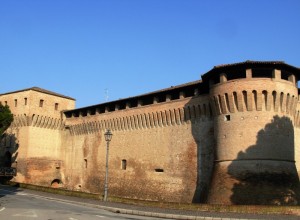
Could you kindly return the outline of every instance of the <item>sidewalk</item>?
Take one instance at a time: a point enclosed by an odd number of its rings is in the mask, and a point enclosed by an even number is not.
[[[190,219],[195,220],[237,220],[270,219],[275,220],[279,219],[292,220],[300,219],[300,216],[288,215],[278,215],[274,214],[270,215],[248,214],[242,213],[229,213],[196,211],[188,210],[169,209],[165,209],[157,207],[152,207],[136,205],[131,205],[122,203],[110,202],[105,202],[98,200],[83,198],[54,194],[40,191],[36,191],[27,189],[18,188],[18,191],[34,195],[38,197],[42,197],[45,199],[65,202],[98,208],[117,213],[134,215],[154,217],[165,218],[169,219],[188,220]],[[1,187],[6,188],[6,186],[1,185]],[[8,190],[11,187],[7,187]]]

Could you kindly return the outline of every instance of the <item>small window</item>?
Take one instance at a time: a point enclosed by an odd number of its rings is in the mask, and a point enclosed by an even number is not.
[[[127,165],[127,161],[124,159],[123,158],[121,165],[122,170],[126,170]]]
[[[44,100],[41,99],[39,105],[39,107],[43,107]]]
[[[15,104],[15,107],[17,107],[17,99],[14,100]]]
[[[5,101],[5,106],[7,106],[7,101]]]
[[[27,98],[24,98],[24,105],[27,105]]]
[[[154,172],[164,172],[164,169],[158,168],[154,170],[156,171]]]
[[[87,167],[87,159],[84,159],[84,163],[86,169]]]
[[[230,121],[230,115],[225,115],[224,117],[224,121]]]
[[[59,104],[57,103],[55,103],[55,110],[59,110],[58,109]]]
[[[56,169],[60,169],[60,164],[59,163],[55,163],[55,167]]]

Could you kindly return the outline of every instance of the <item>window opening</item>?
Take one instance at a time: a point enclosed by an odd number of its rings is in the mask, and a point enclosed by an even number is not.
[[[238,69],[236,70],[228,70],[227,74],[226,72],[227,77],[227,81],[231,80],[240,79],[246,78],[246,70],[244,69]]]
[[[281,72],[281,79],[289,81],[289,76],[292,75],[288,72],[283,70]]]
[[[60,104],[56,103],[55,104],[55,110],[58,110],[58,105]]]
[[[24,98],[24,105],[27,105],[27,98]]]
[[[127,166],[127,161],[124,159],[123,158],[121,165],[122,170],[126,170]]]
[[[44,100],[41,99],[39,105],[39,107],[43,107]]]
[[[87,165],[87,159],[84,159],[84,165],[86,169],[87,167],[88,163]]]
[[[253,68],[252,71],[252,77],[255,78],[272,78],[273,74],[273,69],[267,68]]]
[[[164,172],[164,169],[160,168],[156,168],[155,171],[156,172]]]
[[[230,121],[230,115],[225,115],[224,117],[224,121]]]
[[[17,107],[17,99],[14,100],[15,104],[15,107]]]

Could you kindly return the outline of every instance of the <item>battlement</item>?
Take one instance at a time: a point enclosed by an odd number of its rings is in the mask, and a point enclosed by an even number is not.
[[[296,82],[300,79],[300,69],[296,67],[288,65],[281,61],[245,61],[245,62],[230,64],[215,66],[214,68],[203,75],[202,76],[203,81],[209,84],[210,87],[217,84],[222,83],[233,80],[240,79],[263,78],[269,78],[275,80],[283,80],[288,81],[292,83],[296,86]]]

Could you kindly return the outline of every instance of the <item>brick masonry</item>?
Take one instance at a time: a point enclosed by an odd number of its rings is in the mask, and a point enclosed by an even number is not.
[[[75,99],[35,87],[0,95],[1,104],[8,104],[14,114],[14,121],[1,140],[1,155],[4,161],[8,151],[12,158],[12,166],[17,167],[18,171],[15,181],[45,186],[62,187],[67,189],[102,194],[104,187],[106,148],[104,136],[106,129],[111,129],[113,135],[109,150],[109,196],[158,201],[183,202],[187,203],[198,202],[217,204],[268,204],[291,205],[299,204],[299,126],[300,120],[299,116],[298,93],[296,82],[300,74],[300,69],[281,62],[263,62],[247,61],[242,63],[218,66],[202,76],[203,81],[197,81],[126,99],[75,109]]]

